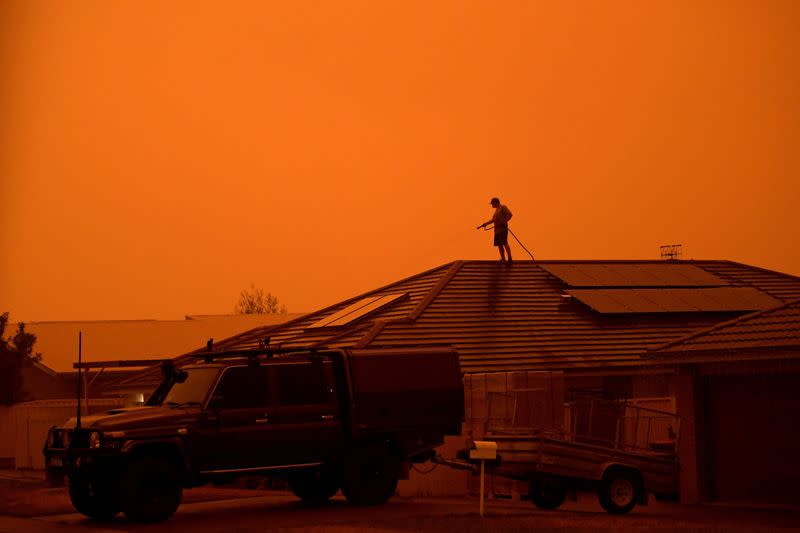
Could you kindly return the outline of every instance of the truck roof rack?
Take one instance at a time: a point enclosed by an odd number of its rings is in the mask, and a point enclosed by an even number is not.
[[[72,365],[74,369],[115,368],[147,367],[167,363],[171,363],[173,359],[165,358],[160,359],[123,360],[94,361],[90,362],[81,361],[80,363],[76,362]]]
[[[263,348],[232,350],[225,350],[217,352],[213,351],[197,352],[189,355],[194,358],[203,359],[209,363],[215,360],[234,358],[248,358],[252,359],[261,356],[266,356],[268,359],[274,355],[289,355],[294,354],[309,353],[313,354],[318,352],[328,350],[324,347],[295,347],[277,348],[261,347]]]

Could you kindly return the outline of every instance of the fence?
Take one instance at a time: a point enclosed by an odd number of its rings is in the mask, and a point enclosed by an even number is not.
[[[42,450],[49,428],[55,425],[63,424],[69,419],[75,416],[77,407],[77,400],[40,400],[17,404],[13,406],[0,408],[0,458],[5,458],[7,466],[11,466],[8,458],[13,458],[13,466],[22,469],[44,469],[44,460]],[[125,399],[95,399],[90,401],[88,406],[83,402],[82,414],[90,414],[103,411],[124,405]]]

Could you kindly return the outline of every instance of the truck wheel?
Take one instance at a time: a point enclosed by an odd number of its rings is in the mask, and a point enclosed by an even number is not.
[[[387,453],[372,455],[367,452],[354,454],[345,466],[342,487],[342,492],[349,503],[359,505],[376,505],[383,504],[394,495],[399,477],[400,461]]]
[[[607,472],[602,479],[598,488],[598,494],[599,502],[606,511],[611,514],[624,514],[630,512],[636,504],[639,494],[639,482],[635,473],[629,470],[621,469],[614,469]]]
[[[112,518],[120,511],[113,484],[109,481],[103,481],[78,474],[74,474],[69,477],[69,486],[68,490],[70,499],[73,506],[78,512],[92,519],[99,520],[107,520]]]
[[[173,515],[181,502],[182,492],[180,473],[176,467],[166,459],[157,457],[142,457],[131,462],[123,477],[121,485],[121,503],[122,511],[129,520],[142,523],[164,521]]]
[[[326,502],[338,492],[341,484],[341,476],[332,469],[327,468],[320,470],[299,472],[288,477],[288,485],[293,494],[302,500],[310,503],[319,504]]]
[[[546,476],[538,476],[531,479],[529,487],[529,497],[535,506],[541,509],[552,510],[557,508],[565,501],[567,494],[567,484],[562,480],[554,477]]]

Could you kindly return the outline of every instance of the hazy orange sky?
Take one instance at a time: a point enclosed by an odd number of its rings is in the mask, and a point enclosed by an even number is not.
[[[686,258],[729,259],[800,275],[797,231],[800,221],[800,2],[737,1],[591,2],[185,2],[4,0],[0,5],[0,311],[9,310],[13,320],[178,318],[187,313],[231,313],[240,290],[252,282],[274,293],[293,311],[308,311],[454,259],[495,259],[490,236],[474,227],[491,216],[488,199],[497,194],[515,214],[511,227],[540,259],[658,258],[660,243],[683,243]]]

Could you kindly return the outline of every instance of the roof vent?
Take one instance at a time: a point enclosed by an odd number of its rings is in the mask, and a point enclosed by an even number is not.
[[[660,246],[661,260],[680,260],[682,256],[682,244],[672,244],[670,245],[664,245]]]

